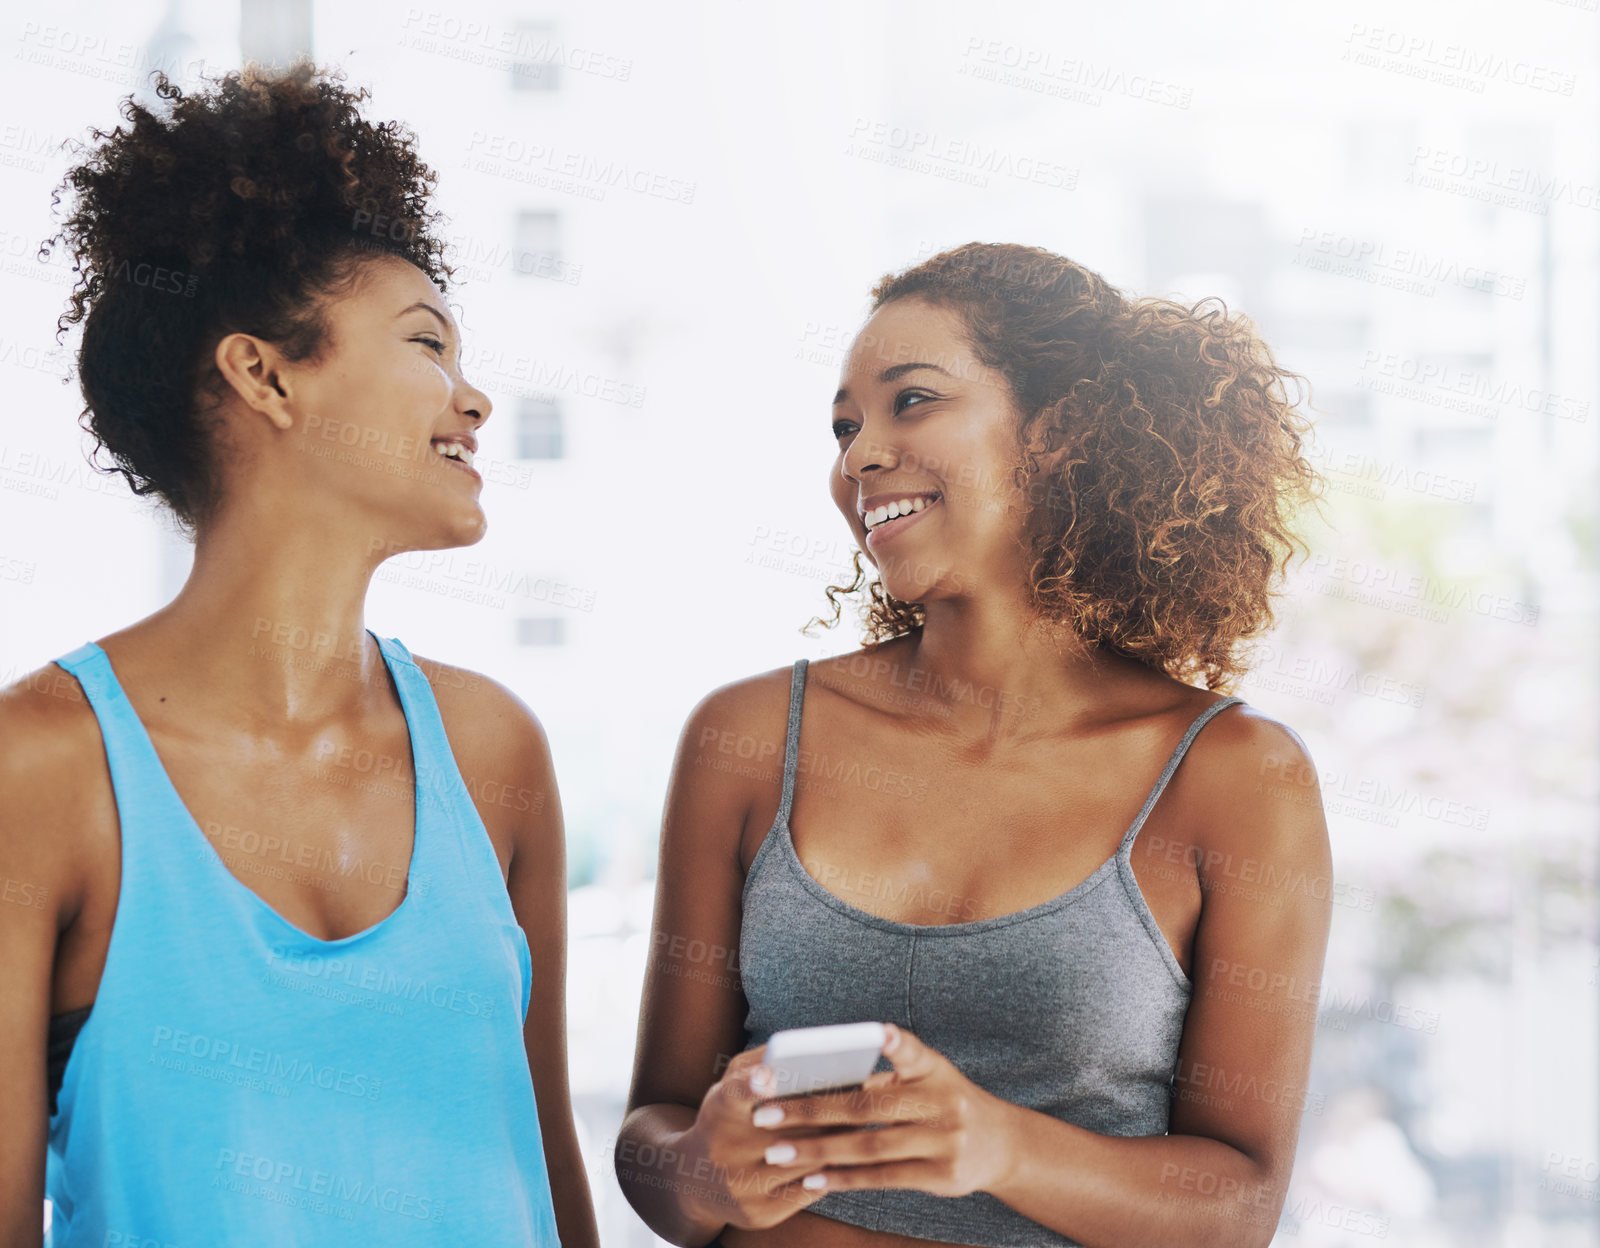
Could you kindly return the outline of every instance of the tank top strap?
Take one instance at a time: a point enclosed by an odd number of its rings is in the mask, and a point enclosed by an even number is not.
[[[801,658],[793,664],[786,736],[782,790],[778,818],[786,823],[789,819],[794,795],[799,745],[800,727],[808,660]]]
[[[446,816],[449,826],[455,830],[461,858],[468,872],[467,886],[481,897],[487,897],[508,922],[514,922],[496,853],[453,753],[430,681],[405,645],[397,639],[372,634],[388,661],[412,734],[413,766],[420,801],[429,803]]]
[[[148,835],[146,831],[189,821],[188,812],[168,780],[166,771],[148,734],[111,667],[108,655],[92,640],[53,661],[77,679],[98,722],[112,782],[119,819],[124,881],[170,871],[172,864],[158,861],[171,851],[162,836]]]
[[[1133,823],[1124,836],[1118,850],[1118,857],[1127,857],[1138,834],[1197,735],[1208,722],[1227,707],[1244,702],[1240,696],[1230,695],[1203,709],[1192,722],[1179,742],[1151,790]]]
[[[447,802],[470,799],[454,759],[430,683],[407,648],[397,639],[372,634],[388,662],[389,670],[395,681],[412,733],[413,763],[419,788]]]

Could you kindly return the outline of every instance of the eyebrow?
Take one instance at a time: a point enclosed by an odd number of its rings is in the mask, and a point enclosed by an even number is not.
[[[954,376],[936,364],[921,362],[909,362],[891,366],[883,370],[878,376],[877,381],[881,384],[889,383],[908,373],[919,370],[931,370],[949,377]],[[841,387],[832,403],[837,405],[848,397],[845,388]]]
[[[423,310],[428,312],[436,318],[447,334],[453,335],[453,328],[448,320],[432,305],[425,301],[419,301],[409,306],[398,313],[395,319],[402,317],[415,310]]]

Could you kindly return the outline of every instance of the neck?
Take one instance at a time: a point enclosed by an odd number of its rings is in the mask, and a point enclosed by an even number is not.
[[[191,574],[178,597],[148,620],[150,636],[162,638],[172,674],[202,697],[248,719],[312,726],[357,711],[385,670],[381,654],[367,636],[363,610],[370,581],[385,552],[372,552],[365,541],[341,540],[333,526],[268,524],[265,517],[222,518],[199,535]]]
[[[1111,685],[1149,677],[1141,665],[1036,627],[1032,611],[1022,600],[985,596],[933,600],[925,606],[925,623],[911,644],[909,665],[923,687],[936,693],[950,713],[940,713],[960,736],[996,741],[1032,737],[1069,721],[1104,698]]]

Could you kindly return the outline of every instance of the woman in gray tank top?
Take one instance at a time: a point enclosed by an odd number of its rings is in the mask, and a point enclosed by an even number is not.
[[[1298,1134],[1331,911],[1331,858],[1314,767],[1296,734],[1225,693],[1244,668],[1244,643],[1270,626],[1273,588],[1294,549],[1292,512],[1317,486],[1282,371],[1247,321],[1216,306],[1129,299],[1071,260],[1029,247],[970,244],[883,280],[846,360],[832,410],[833,495],[875,575],[827,591],[838,621],[841,595],[867,590],[865,649],[724,685],[694,708],[680,743],[666,806],[653,936],[632,1092],[615,1159],[624,1192],[651,1228],[676,1244],[739,1248],[1269,1243],[1283,1205]],[[878,1069],[859,1091],[779,1099],[762,1056],[775,1030],[870,1020],[891,1024]]]

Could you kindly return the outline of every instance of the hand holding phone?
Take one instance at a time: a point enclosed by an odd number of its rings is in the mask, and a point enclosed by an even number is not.
[[[861,1022],[775,1031],[766,1043],[764,1063],[773,1074],[771,1099],[777,1099],[858,1088],[872,1072],[887,1038],[886,1028],[879,1022]]]

